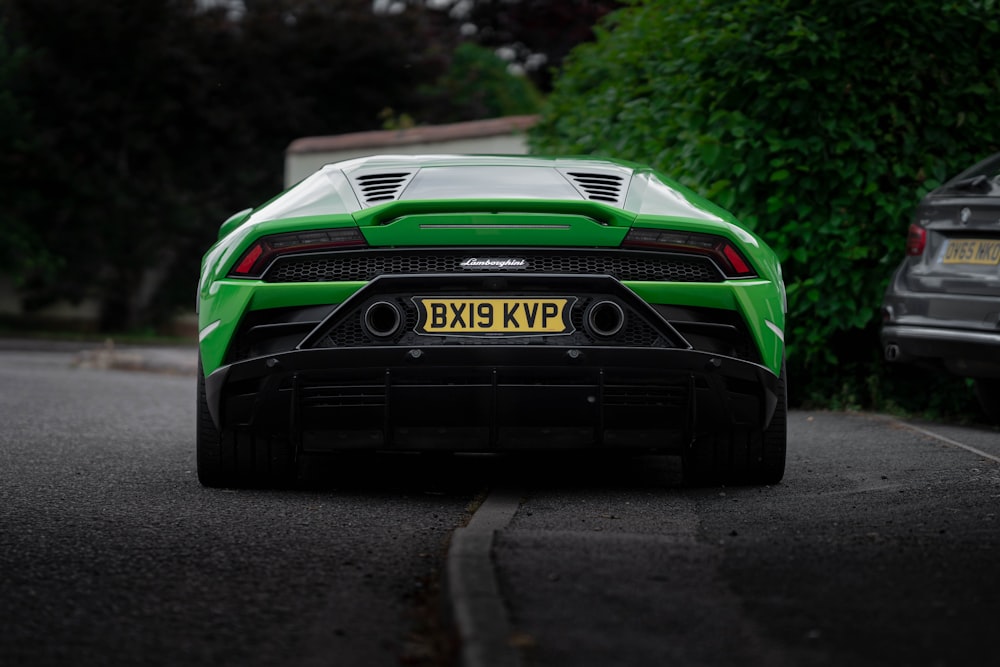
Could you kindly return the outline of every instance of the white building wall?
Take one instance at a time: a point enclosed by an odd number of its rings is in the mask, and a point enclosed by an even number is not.
[[[342,160],[378,154],[526,154],[528,150],[526,131],[538,121],[536,116],[515,116],[451,124],[338,135],[323,137],[308,137],[294,141],[286,151],[285,170],[285,187],[293,185],[326,164]]]

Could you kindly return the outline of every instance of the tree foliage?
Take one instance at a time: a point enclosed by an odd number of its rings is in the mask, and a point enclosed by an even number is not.
[[[609,15],[599,28],[596,42],[578,47],[568,58],[533,137],[535,151],[601,153],[654,164],[734,212],[777,250],[783,262],[789,293],[788,341],[791,384],[800,400],[815,397],[865,404],[880,400],[883,378],[877,339],[881,295],[896,263],[901,259],[909,214],[919,198],[943,179],[1000,148],[1000,73],[995,57],[1000,51],[1000,4],[994,0],[883,0],[879,2],[819,2],[808,0],[633,0],[633,6]]]
[[[490,50],[471,42],[463,42],[456,47],[449,70],[428,89],[428,97],[441,100],[440,110],[435,115],[437,122],[452,122],[476,118],[486,118],[535,113],[539,110],[543,99],[529,78],[509,73],[507,63]]]
[[[29,310],[60,300],[100,302],[102,330],[144,329],[191,307],[201,254],[214,240],[218,223],[234,211],[267,199],[282,187],[284,149],[297,137],[377,129],[388,116],[426,124],[535,110],[538,95],[524,78],[510,75],[491,49],[461,44],[464,17],[453,15],[451,4],[426,0],[241,0],[0,0],[0,197],[0,270],[16,279]],[[566,27],[552,24],[547,29],[560,35]]]
[[[551,88],[553,71],[558,68],[567,54],[575,46],[593,38],[592,30],[600,18],[622,5],[621,0],[474,0],[470,2],[458,2],[470,6],[464,20],[476,30],[471,37],[477,44],[494,49],[502,49],[509,54],[512,63],[524,69],[539,90],[547,91]]]
[[[208,8],[194,0],[107,0],[5,0],[0,18],[9,47],[0,42],[0,114],[17,116],[4,124],[3,183],[17,185],[10,199],[18,216],[4,218],[0,238],[41,249],[39,256],[48,260],[6,264],[2,268],[19,278],[28,307],[41,306],[58,299],[98,299],[102,308],[102,330],[135,329],[170,317],[178,305],[191,308],[200,255],[214,239],[218,223],[233,211],[268,198],[281,187],[282,157],[288,142],[299,136],[377,128],[379,112],[387,106],[421,112],[420,85],[436,78],[447,66],[447,54],[424,48],[435,28],[432,14],[414,9],[397,15],[375,16],[369,1],[256,0],[235,16],[223,5]]]
[[[30,209],[39,202],[37,195],[26,188],[24,155],[32,144],[31,118],[22,100],[16,97],[12,91],[13,82],[21,75],[28,53],[23,49],[15,49],[9,43],[3,31],[2,16],[0,16],[0,177],[0,199],[4,206],[0,212],[0,267],[17,280],[29,274],[51,275],[55,266],[54,258],[46,249],[37,231],[30,223]]]

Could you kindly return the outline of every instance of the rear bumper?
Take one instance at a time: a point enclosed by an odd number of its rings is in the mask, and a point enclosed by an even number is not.
[[[995,332],[942,327],[906,325],[884,325],[881,331],[881,341],[887,360],[898,363],[929,364],[942,366],[950,372],[963,377],[1000,377],[1000,331]]]
[[[221,367],[206,378],[208,408],[218,427],[268,435],[287,435],[303,453],[353,449],[416,451],[431,450],[481,452],[565,448],[639,449],[647,451],[683,451],[700,433],[761,429],[769,423],[777,401],[777,378],[768,369],[748,361],[682,349],[599,347],[463,346],[329,348],[303,349],[243,361]]]

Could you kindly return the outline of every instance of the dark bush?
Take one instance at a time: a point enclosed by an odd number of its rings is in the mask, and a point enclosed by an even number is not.
[[[937,0],[883,0],[879,2],[816,2],[812,0],[647,0],[607,16],[595,42],[574,49],[559,75],[532,142],[537,152],[596,153],[651,163],[732,211],[772,245],[782,258],[789,294],[788,342],[790,382],[796,401],[884,407],[897,392],[916,394],[884,369],[877,340],[881,296],[893,268],[902,257],[909,214],[919,198],[945,178],[1000,147],[1000,67],[1000,4],[992,0],[952,2]],[[961,382],[950,405],[961,410],[969,396]]]

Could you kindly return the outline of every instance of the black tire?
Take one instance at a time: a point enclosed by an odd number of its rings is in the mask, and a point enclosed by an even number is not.
[[[992,378],[977,378],[975,381],[975,392],[982,409],[988,419],[995,423],[1000,423],[1000,379]]]
[[[221,440],[221,435],[211,419],[207,404],[205,381],[201,360],[199,355],[197,371],[196,439],[196,458],[198,479],[202,485],[212,487],[223,487],[232,485],[231,475],[227,475],[222,465]]]
[[[217,430],[208,410],[203,369],[199,357],[197,377],[198,385],[196,412],[196,454],[198,479],[202,485],[215,488],[234,487],[286,487],[296,480],[297,467],[294,450],[288,438],[271,435],[257,435],[251,432],[240,432],[233,429]]]
[[[737,485],[767,485],[780,483],[784,475],[787,445],[787,395],[785,366],[783,362],[778,381],[777,390],[778,402],[771,420],[767,427],[758,431],[736,431],[728,433],[706,434],[697,438],[690,449],[683,457],[683,476],[686,483],[693,485],[724,484]]]

